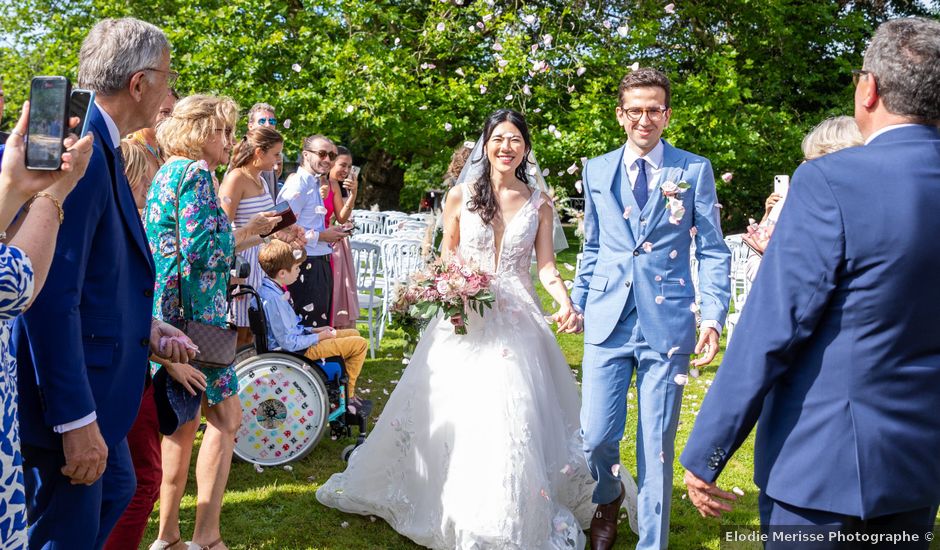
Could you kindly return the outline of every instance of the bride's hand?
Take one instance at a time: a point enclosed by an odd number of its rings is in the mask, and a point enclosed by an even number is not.
[[[553,316],[554,320],[557,324],[557,328],[556,332],[561,333],[576,333],[581,331],[581,316],[576,313],[570,304],[562,304],[557,312]]]

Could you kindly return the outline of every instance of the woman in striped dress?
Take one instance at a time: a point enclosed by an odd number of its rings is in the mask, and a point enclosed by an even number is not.
[[[224,178],[219,190],[223,208],[236,229],[243,226],[256,214],[273,210],[274,204],[266,184],[260,175],[262,171],[272,171],[283,149],[283,137],[275,129],[261,126],[248,131],[234,147],[229,171]],[[234,301],[232,313],[239,332],[238,347],[253,342],[247,315],[249,301],[246,297]],[[242,251],[239,255],[251,265],[251,273],[245,282],[254,288],[259,288],[264,275],[258,262],[259,245]]]

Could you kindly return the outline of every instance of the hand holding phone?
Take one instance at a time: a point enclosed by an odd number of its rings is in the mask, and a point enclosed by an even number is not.
[[[260,236],[266,237],[296,223],[296,217],[288,202],[284,201],[275,205],[273,211],[276,215],[281,217],[281,221],[277,223],[271,231]]]
[[[89,130],[88,120],[91,108],[95,98],[95,92],[91,90],[79,89],[72,89],[70,96],[70,117],[79,118],[79,123],[75,126],[78,137],[83,137]]]
[[[774,178],[774,192],[782,197],[785,197],[788,191],[789,185],[789,179],[790,179],[788,175],[775,175]]]

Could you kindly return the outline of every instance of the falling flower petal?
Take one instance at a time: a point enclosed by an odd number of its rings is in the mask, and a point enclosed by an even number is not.
[[[257,473],[263,473],[264,469],[261,466],[255,463],[254,468]]]
[[[475,32],[476,32],[476,27],[471,25],[472,26],[468,27],[468,31],[472,33]]]
[[[547,492],[543,489],[540,491],[540,495],[547,500],[550,500],[550,498]]]
[[[732,492],[737,495],[740,496],[744,496],[744,491],[740,488],[736,486],[732,488]]]
[[[536,21],[536,16],[530,14],[525,16],[524,20],[527,24],[531,25],[535,23]]]
[[[573,174],[578,171],[578,166],[575,162],[575,164],[573,164],[566,170],[568,174]]]
[[[480,94],[484,94],[487,92],[487,88],[485,85],[481,85],[480,84],[479,89]]]
[[[551,34],[547,34],[542,37],[542,41],[545,46],[550,46],[553,41],[553,37]]]
[[[623,214],[623,218],[625,219],[629,219],[631,215],[632,211],[632,207],[633,206],[629,205],[624,208]],[[644,245],[644,250],[646,247],[644,243]]]
[[[302,256],[303,254],[301,250],[293,250],[293,252],[292,253],[294,258],[299,260]]]
[[[663,279],[661,275],[656,275],[654,278],[654,280],[658,282],[663,280],[661,279]]]
[[[638,70],[640,66],[638,62],[634,62],[630,67],[632,72]]]
[[[555,131],[553,134],[556,139],[560,139],[562,136],[561,132],[559,130],[555,130]]]
[[[662,304],[664,301],[665,300],[664,296],[661,295],[657,295],[654,300],[656,304]]]
[[[304,306],[302,309],[307,312],[311,312],[314,310],[314,306],[312,303]]]
[[[441,22],[439,22],[436,27],[436,30],[439,32],[443,32],[445,29],[446,28],[445,23]]]
[[[685,286],[686,282],[685,282],[684,278],[679,278],[679,283],[681,286]]]
[[[509,63],[509,61],[505,59],[500,59],[497,63],[498,66],[502,68],[503,67],[507,66]]]
[[[662,450],[659,454],[659,459],[661,463],[663,463],[665,462],[665,458],[664,453]]]
[[[584,67],[579,67],[576,72],[576,75],[580,77],[581,76],[586,72],[586,68]]]
[[[642,248],[643,248],[645,252],[649,253],[651,252],[653,248],[653,244],[651,242],[647,241],[642,244]]]
[[[675,6],[673,3],[669,3],[671,4],[667,4],[664,8],[664,11],[668,14],[674,14],[675,12]]]
[[[673,354],[679,350],[680,349],[679,346],[675,346],[675,347],[670,348],[667,353],[667,358],[671,358]]]
[[[321,313],[321,318],[325,320],[326,318],[327,320],[327,314],[323,313],[322,315]]]
[[[691,237],[694,239],[698,232],[697,227],[694,226],[690,228],[689,232]]]
[[[477,28],[482,29],[486,26],[485,25],[482,21],[476,23]]]
[[[283,468],[284,470],[289,472],[293,471],[293,467],[290,465],[284,465]]]
[[[295,63],[291,65],[291,69],[297,73],[301,72],[302,68],[299,64]]]
[[[571,85],[567,87],[567,92],[569,93],[573,93],[575,90],[576,89],[574,85]]]
[[[513,95],[511,94],[509,94],[505,96],[505,100],[510,101],[513,99]]]
[[[619,477],[619,474],[621,466],[618,462],[617,464],[614,464],[611,468],[611,472],[614,477]]]
[[[451,123],[445,123],[444,125],[444,129],[449,132],[450,131],[454,128],[453,127]]]
[[[495,42],[492,47],[493,50],[498,51],[503,51],[503,47],[499,42]]]
[[[583,187],[582,180],[577,180],[574,185],[575,188],[579,194],[583,194]]]
[[[346,112],[348,113],[352,113],[354,110],[355,109],[353,105],[348,105],[345,109]]]
[[[687,384],[688,380],[688,376],[684,374],[677,374],[674,379],[675,383],[678,385],[683,386]]]
[[[486,14],[482,17],[482,20],[484,23],[488,22],[492,19],[493,15],[491,14]]]
[[[343,521],[340,525],[344,529],[349,527],[349,523],[347,521]]]
[[[573,288],[573,282],[569,280],[565,280],[564,282],[564,286],[569,290]]]
[[[545,66],[545,62],[540,60],[538,60],[532,63],[532,70],[536,72],[538,72],[542,70]]]
[[[396,37],[394,41],[394,43],[396,46],[400,44],[400,38]]]
[[[549,176],[550,172],[551,171],[547,168],[544,168],[542,172],[542,176],[545,177]]]
[[[727,172],[721,175],[721,179],[726,183],[730,183],[731,182],[733,178],[733,174],[731,172]]]
[[[457,68],[455,72],[457,74],[462,77],[465,77],[465,74],[462,68]]]
[[[537,108],[533,110],[533,113],[540,113],[542,109],[541,108]]]
[[[522,89],[523,93],[527,96],[531,96],[531,91],[530,87],[526,84],[527,85],[524,85]]]
[[[669,257],[672,259],[674,259],[676,258],[678,254],[677,250],[673,250],[669,253]]]
[[[564,474],[565,475],[570,475],[574,470],[571,466],[570,464],[567,464],[561,469],[560,473]]]
[[[629,27],[625,25],[621,26],[618,26],[617,29],[618,34],[622,37],[626,37],[628,35],[629,31]]]
[[[290,128],[292,122],[291,119],[287,119],[283,121],[283,127],[286,129]]]

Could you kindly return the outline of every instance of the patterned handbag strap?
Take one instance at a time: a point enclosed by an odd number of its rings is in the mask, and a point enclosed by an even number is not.
[[[181,270],[182,257],[181,252],[182,244],[181,240],[180,221],[181,197],[180,192],[183,180],[191,167],[196,161],[190,161],[181,173],[176,185],[176,217],[175,221],[176,239],[176,254],[178,279],[177,284],[177,288],[179,296],[179,313],[181,321],[186,320],[183,295],[183,280]]]

